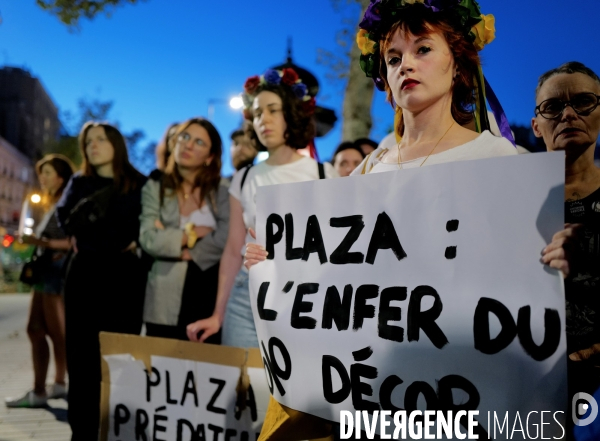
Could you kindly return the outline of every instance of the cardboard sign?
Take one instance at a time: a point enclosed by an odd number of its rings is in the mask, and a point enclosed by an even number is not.
[[[190,441],[214,439],[233,441],[254,441],[260,432],[268,403],[269,393],[259,351],[166,339],[107,333],[101,333],[102,373],[101,440],[113,441],[122,440],[148,440]]]
[[[252,305],[270,390],[283,405],[337,422],[341,410],[479,410],[482,424],[487,412],[566,411],[565,309],[563,285],[560,273],[540,264],[540,252],[563,227],[564,157],[562,153],[536,154],[450,163],[420,168],[346,178],[261,187],[257,195],[257,241],[269,251],[268,259],[249,271]]]

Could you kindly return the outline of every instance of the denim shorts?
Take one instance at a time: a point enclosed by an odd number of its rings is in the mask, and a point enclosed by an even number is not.
[[[41,281],[33,285],[34,291],[49,294],[59,295],[63,293],[64,276],[63,267],[66,261],[66,253],[61,253],[62,255],[56,253],[54,258],[49,260],[48,265],[43,273]]]
[[[251,306],[249,291],[249,275],[246,269],[242,268],[236,276],[229,300],[226,309],[223,327],[222,339],[221,344],[231,346],[244,348],[255,347],[259,347]]]

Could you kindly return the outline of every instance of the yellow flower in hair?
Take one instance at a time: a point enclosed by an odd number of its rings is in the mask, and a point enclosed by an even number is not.
[[[477,50],[482,50],[484,46],[492,42],[495,38],[495,17],[491,14],[486,15],[481,15],[482,20],[478,23],[472,27],[471,31],[475,36],[474,44]]]
[[[359,31],[356,37],[356,41],[359,48],[362,54],[366,55],[375,53],[375,48],[376,42],[369,39],[367,35],[369,35],[367,31],[363,29],[359,29]]]

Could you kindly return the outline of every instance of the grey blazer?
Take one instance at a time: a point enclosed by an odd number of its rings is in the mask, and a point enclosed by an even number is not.
[[[148,276],[145,296],[144,313],[144,321],[156,324],[177,325],[188,262],[177,260],[181,255],[181,244],[183,232],[180,228],[180,216],[177,198],[171,190],[165,190],[164,204],[160,207],[160,182],[149,179],[142,189],[142,212],[140,216],[140,246],[155,259]],[[222,180],[216,193],[216,211],[207,200],[217,224],[216,229],[208,235],[198,241],[190,251],[194,262],[204,271],[219,262],[228,236],[229,214],[229,199],[227,183]],[[162,230],[155,227],[155,220],[159,220],[166,229]]]

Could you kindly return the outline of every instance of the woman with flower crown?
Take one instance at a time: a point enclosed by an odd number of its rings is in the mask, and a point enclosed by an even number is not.
[[[253,122],[248,127],[249,135],[259,150],[268,150],[269,158],[255,166],[246,167],[235,174],[230,185],[230,215],[229,234],[220,265],[218,294],[213,316],[191,323],[187,328],[188,338],[195,341],[204,341],[223,327],[222,344],[239,347],[259,347],[250,304],[247,268],[242,268],[244,244],[252,240],[256,214],[255,196],[258,186],[297,182],[337,176],[330,164],[323,165],[309,157],[299,154],[297,150],[311,145],[315,131],[311,117],[315,106],[314,98],[309,95],[306,87],[293,69],[286,68],[281,71],[270,69],[261,76],[249,77],[244,86],[245,118]]]
[[[357,42],[361,51],[360,63],[367,76],[372,77],[378,90],[385,90],[388,100],[394,107],[396,114],[395,122],[396,148],[381,148],[376,150],[355,170],[354,174],[389,171],[454,161],[516,154],[507,120],[491,89],[483,77],[478,51],[494,39],[494,17],[482,15],[475,0],[372,0],[360,25]],[[486,94],[503,134],[507,139],[493,136],[490,132],[485,105]]]
[[[388,101],[394,107],[396,144],[393,148],[380,147],[367,156],[352,175],[396,170],[455,161],[511,155],[517,154],[506,117],[483,75],[478,51],[494,39],[494,17],[482,15],[475,0],[372,0],[360,24],[357,40],[361,52],[360,65],[367,76],[373,78],[377,88],[386,92]],[[333,430],[329,422],[281,405],[272,398],[259,440],[287,439],[294,440],[323,437]],[[496,137],[490,133],[485,103],[486,95],[504,137]],[[265,259],[265,254],[259,245],[248,246],[246,260],[250,266]]]

